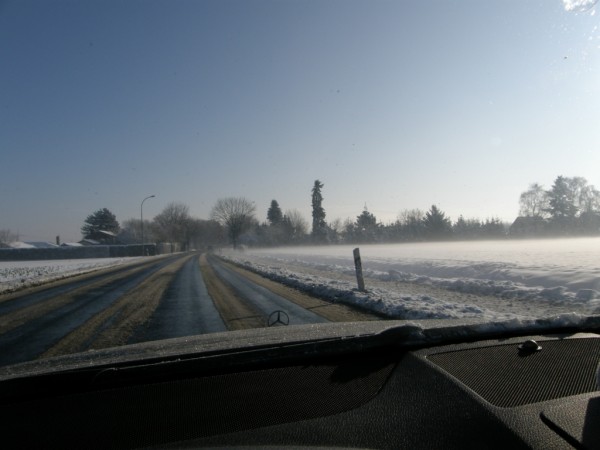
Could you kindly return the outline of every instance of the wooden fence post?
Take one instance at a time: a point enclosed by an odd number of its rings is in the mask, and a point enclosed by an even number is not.
[[[359,248],[355,248],[353,251],[355,267],[358,286],[359,291],[364,292],[365,292],[365,288],[363,275],[362,270],[362,265]]]

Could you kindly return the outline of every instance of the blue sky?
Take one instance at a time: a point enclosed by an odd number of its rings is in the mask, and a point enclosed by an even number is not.
[[[0,226],[19,233],[22,240],[80,240],[79,230],[87,214],[106,206],[121,220],[139,216],[139,203],[150,194],[158,195],[144,204],[144,216],[150,218],[172,201],[186,203],[195,217],[208,218],[213,204],[220,197],[245,196],[256,203],[258,220],[264,220],[271,199],[276,198],[283,209],[297,209],[310,221],[310,190],[315,179],[321,179],[327,220],[358,216],[365,205],[383,223],[393,221],[401,210],[437,205],[451,217],[498,217],[511,222],[518,213],[518,195],[534,181],[549,187],[556,175],[581,176],[600,188],[600,16],[593,7],[584,12],[567,11],[561,0],[520,1],[290,1],[0,1]]]

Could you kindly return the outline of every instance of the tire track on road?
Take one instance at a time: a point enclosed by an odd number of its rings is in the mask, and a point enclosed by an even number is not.
[[[198,256],[194,256],[182,265],[165,290],[159,305],[150,317],[128,342],[131,343],[203,334],[224,331],[228,330],[213,301],[209,295],[200,270]]]
[[[227,266],[215,257],[211,257],[209,261],[217,276],[226,283],[243,299],[245,303],[251,305],[251,308],[260,311],[263,316],[265,321],[272,312],[280,310],[284,311],[289,317],[289,323],[292,325],[330,322],[322,316],[286,299],[262,286],[257,284],[240,274],[232,268]]]
[[[92,270],[83,274],[72,275],[67,277],[11,292],[0,293],[0,314],[5,314],[14,310],[40,302],[59,295],[65,294],[78,288],[85,287],[91,283],[122,272],[127,269],[132,269],[141,268],[155,264],[158,259],[168,258],[171,256],[160,256],[145,260],[128,262],[111,267]]]
[[[234,330],[265,327],[266,318],[260,310],[247,303],[228,285],[219,278],[208,261],[207,257],[204,254],[200,256],[200,267],[207,290],[227,327],[230,330]]]
[[[342,322],[365,321],[381,320],[381,317],[371,313],[363,311],[348,305],[337,303],[332,303],[309,295],[298,290],[267,278],[257,273],[233,263],[227,262],[222,262],[225,266],[245,277],[257,284],[262,286],[294,303],[318,314],[331,321]]]
[[[45,288],[43,292],[30,295],[22,295],[0,304],[0,335],[48,314],[54,310],[64,307],[89,292],[102,289],[102,287],[110,283],[116,283],[143,271],[156,264],[158,260],[154,260],[132,267],[122,267],[118,269],[114,269],[102,274],[87,275],[83,280],[78,280],[71,286],[65,286],[61,281],[57,287],[51,286]]]
[[[156,310],[167,289],[173,278],[193,256],[189,256],[177,260],[153,273],[139,285],[128,292],[109,307],[95,315],[70,333],[45,352],[41,357],[48,357],[78,352],[90,349],[98,349],[125,345],[136,330],[146,322]]]
[[[44,353],[73,330],[79,327],[92,317],[109,307],[126,293],[144,281],[147,277],[181,257],[177,256],[154,261],[154,265],[128,270],[98,282],[90,286],[73,291],[66,295],[51,299],[47,305],[37,305],[42,309],[30,311],[35,318],[20,317],[20,324],[15,327],[9,324],[4,327],[11,329],[0,335],[0,365],[13,364],[19,362],[32,360]]]

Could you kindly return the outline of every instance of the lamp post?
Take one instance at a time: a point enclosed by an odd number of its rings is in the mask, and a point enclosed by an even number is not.
[[[141,234],[142,252],[142,256],[144,256],[144,232],[143,213],[143,205],[146,200],[150,198],[154,198],[155,196],[156,195],[152,195],[147,197],[142,200],[140,209],[141,223]]]

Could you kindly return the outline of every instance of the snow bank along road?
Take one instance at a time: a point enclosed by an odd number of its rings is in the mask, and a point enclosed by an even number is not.
[[[145,341],[230,330],[266,326],[269,315],[278,310],[285,311],[291,324],[297,324],[333,321],[375,320],[375,316],[341,305],[335,305],[309,296],[217,259],[195,254],[182,254],[173,256],[139,260],[129,265],[113,267],[28,289],[0,296],[0,366],[33,359]]]

